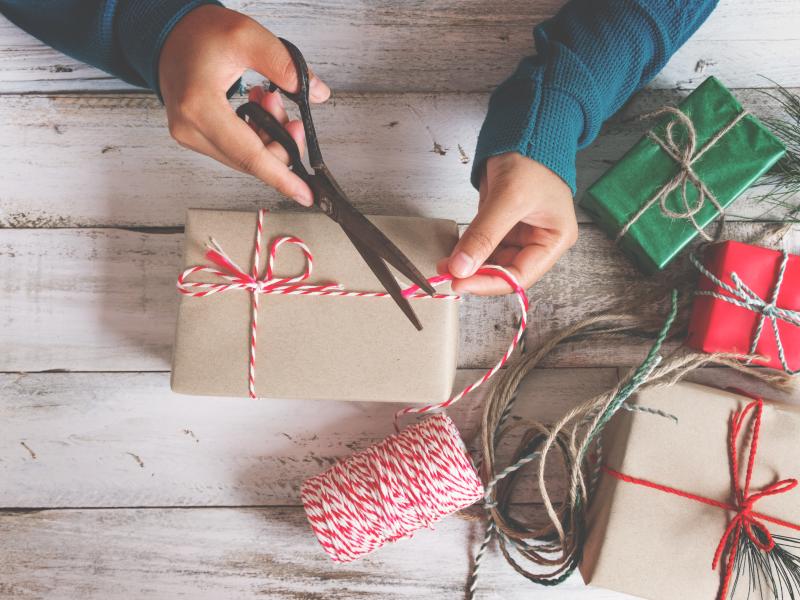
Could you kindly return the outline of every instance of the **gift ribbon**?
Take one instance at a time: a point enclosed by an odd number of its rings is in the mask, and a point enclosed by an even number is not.
[[[200,298],[219,293],[238,290],[251,293],[251,312],[248,387],[250,398],[256,398],[256,355],[259,300],[262,294],[351,297],[368,298],[391,298],[387,292],[345,290],[339,283],[315,284],[302,283],[310,277],[313,269],[313,254],[303,240],[294,236],[277,237],[270,244],[264,276],[259,276],[262,249],[263,223],[267,211],[261,208],[258,212],[252,267],[249,273],[240,267],[212,237],[205,255],[217,268],[206,265],[193,266],[186,269],[178,278],[177,287],[182,294]],[[528,300],[523,290],[512,274],[501,266],[487,265],[478,269],[477,274],[502,277],[516,294],[522,309],[522,315],[517,333],[505,354],[497,364],[479,380],[445,402],[421,407],[411,407],[397,414],[422,413],[449,406],[482,384],[507,362],[512,352],[524,333]],[[303,272],[293,277],[279,277],[275,275],[275,260],[278,249],[285,244],[299,247],[306,259]],[[420,290],[418,286],[412,285],[402,290],[404,296],[411,299],[459,300],[460,296],[449,294],[435,294],[430,296]],[[187,281],[190,276],[198,273],[209,274],[224,280],[216,283]],[[438,275],[427,279],[431,285],[438,286],[454,279],[449,275]]]
[[[789,253],[783,250],[781,262],[779,266],[776,280],[769,301],[762,298],[743,282],[736,272],[731,272],[732,286],[726,283],[709,271],[694,254],[690,255],[691,262],[700,272],[704,276],[717,286],[728,292],[728,295],[712,291],[696,290],[693,294],[701,296],[707,296],[759,313],[759,319],[751,343],[749,354],[755,354],[765,323],[769,319],[775,337],[779,359],[784,370],[791,375],[800,372],[800,370],[791,370],[786,359],[785,352],[777,321],[782,321],[800,328],[800,311],[778,307],[777,303],[785,274],[786,268],[789,258]]]
[[[748,112],[744,110],[740,111],[730,122],[721,129],[698,150],[697,145],[697,133],[691,119],[678,108],[666,106],[641,118],[652,118],[667,114],[676,117],[666,125],[664,139],[659,138],[651,131],[646,135],[665,151],[667,155],[677,163],[679,168],[676,174],[661,187],[625,224],[620,230],[616,238],[618,243],[649,208],[658,203],[662,214],[669,218],[689,220],[696,231],[707,241],[714,240],[700,226],[695,218],[708,200],[724,219],[724,209],[715,196],[695,172],[693,166],[704,154],[724,137]],[[667,206],[667,200],[670,193],[680,187],[684,211],[674,211]],[[686,131],[687,139],[683,145],[676,139],[674,131],[677,124],[681,124]],[[695,204],[690,204],[687,194],[690,185],[697,190],[698,194]]]
[[[733,573],[741,536],[746,535],[761,551],[770,552],[776,545],[766,523],[770,523],[795,530],[800,532],[800,525],[785,521],[754,510],[755,503],[765,497],[786,493],[798,486],[798,480],[793,478],[780,480],[758,491],[751,491],[751,479],[758,447],[763,411],[763,399],[757,398],[733,415],[728,442],[732,492],[732,502],[721,501],[625,474],[606,466],[603,471],[619,480],[671,494],[735,513],[726,528],[716,548],[711,569],[716,570],[725,556],[722,579],[717,600],[725,600]],[[745,419],[752,410],[750,445],[744,486],[740,485],[738,438],[745,426]]]

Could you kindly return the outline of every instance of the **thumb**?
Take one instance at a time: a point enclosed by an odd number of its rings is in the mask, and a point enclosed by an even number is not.
[[[298,80],[296,67],[290,53],[279,39],[269,31],[254,21],[256,26],[253,30],[248,45],[249,67],[263,75],[272,83],[289,92],[295,93],[298,88]],[[309,97],[312,102],[323,102],[330,97],[330,88],[309,69]]]
[[[472,276],[477,270],[489,257],[503,239],[522,217],[516,207],[498,198],[493,201],[490,197],[480,208],[475,218],[462,236],[454,249],[448,262],[448,269],[453,276],[460,279]]]

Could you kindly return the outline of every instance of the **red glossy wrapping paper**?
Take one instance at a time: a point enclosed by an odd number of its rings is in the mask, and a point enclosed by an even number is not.
[[[706,352],[730,352],[748,354],[761,317],[760,313],[710,296],[698,295],[694,299],[689,327],[687,346]],[[744,284],[762,299],[769,302],[776,284],[783,255],[778,251],[734,241],[729,241],[707,247],[703,263],[708,270],[723,282],[735,287],[731,274],[735,272]],[[776,303],[777,307],[792,310],[800,310],[800,256],[790,254]],[[800,368],[800,327],[778,319],[777,324],[789,369],[794,370]],[[753,363],[778,369],[783,369],[778,353],[778,345],[771,321],[766,319],[754,352],[769,359]],[[710,291],[727,296],[732,295],[701,274],[697,290]]]

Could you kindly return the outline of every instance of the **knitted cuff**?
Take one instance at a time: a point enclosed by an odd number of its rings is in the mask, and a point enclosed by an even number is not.
[[[569,94],[559,89],[541,85],[541,70],[536,69],[527,77],[516,74],[499,86],[492,95],[487,116],[479,134],[471,178],[473,185],[478,189],[485,160],[493,156],[509,152],[516,152],[539,162],[554,172],[568,184],[574,194],[576,190],[575,157],[584,119],[580,104]]]
[[[119,9],[115,25],[121,49],[129,66],[142,77],[149,88],[153,90],[161,97],[159,87],[158,66],[161,50],[168,35],[179,21],[192,10],[202,5],[210,4],[221,5],[217,0],[131,0]]]

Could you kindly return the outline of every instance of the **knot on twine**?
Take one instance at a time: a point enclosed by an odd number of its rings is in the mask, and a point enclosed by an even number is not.
[[[701,147],[697,149],[697,132],[690,118],[680,108],[665,106],[640,118],[648,119],[670,114],[674,118],[666,124],[663,140],[650,130],[646,136],[653,141],[679,166],[674,176],[666,182],[639,209],[623,226],[618,233],[616,240],[618,243],[649,208],[657,203],[664,216],[674,219],[687,219],[702,238],[708,241],[716,239],[704,231],[695,218],[708,201],[717,210],[723,220],[725,216],[724,209],[716,197],[697,174],[694,169],[694,165],[706,152],[720,141],[748,112],[743,110],[713,136]],[[667,205],[669,195],[679,188],[682,210],[674,210]],[[677,126],[685,131],[685,141],[679,140],[676,133]],[[690,187],[696,189],[696,199],[690,203],[689,194]]]
[[[762,298],[747,285],[736,272],[731,272],[730,277],[734,285],[730,285],[709,271],[700,261],[695,254],[690,254],[690,260],[702,275],[708,279],[716,286],[724,290],[727,294],[706,290],[697,290],[693,293],[698,296],[708,296],[734,305],[758,313],[759,318],[752,337],[749,354],[754,356],[766,322],[769,320],[775,337],[778,355],[782,368],[789,374],[796,374],[799,370],[791,370],[785,355],[785,350],[778,325],[779,320],[800,328],[800,311],[779,307],[777,303],[784,278],[789,258],[788,252],[782,249],[782,257],[769,300]]]
[[[751,492],[752,475],[758,448],[763,410],[763,399],[757,398],[733,415],[728,439],[729,461],[731,474],[732,502],[728,503],[621,473],[606,466],[603,471],[619,480],[671,494],[735,513],[728,524],[716,548],[711,567],[715,571],[724,559],[722,580],[718,596],[719,600],[726,599],[733,574],[742,535],[746,535],[758,549],[769,553],[775,546],[775,542],[766,522],[800,531],[800,526],[753,510],[755,505],[762,498],[786,493],[797,487],[799,480],[792,478],[780,480],[758,491]],[[750,423],[749,452],[744,483],[740,484],[740,473],[738,440],[744,429],[747,416],[752,412],[753,416]]]
[[[391,296],[385,292],[349,291],[337,283],[315,284],[302,284],[311,276],[313,268],[313,254],[303,240],[294,236],[283,236],[275,238],[270,245],[264,275],[259,277],[262,249],[263,223],[267,211],[261,208],[258,212],[252,266],[249,273],[240,267],[213,238],[209,241],[205,255],[217,268],[206,265],[188,267],[178,278],[177,287],[181,294],[200,298],[219,293],[237,290],[249,292],[252,298],[249,364],[249,396],[253,399],[257,397],[255,386],[256,380],[256,353],[259,299],[262,294],[385,298]],[[275,275],[275,261],[278,249],[285,244],[299,247],[305,257],[305,265],[301,274],[291,277],[279,277]],[[419,286],[412,285],[401,291],[406,298],[425,298],[457,300],[460,296],[449,294],[436,294],[430,296],[419,291]],[[220,278],[224,281],[215,283],[188,281],[189,276],[198,273],[204,273]],[[439,275],[427,279],[434,287],[451,280],[449,275]]]

